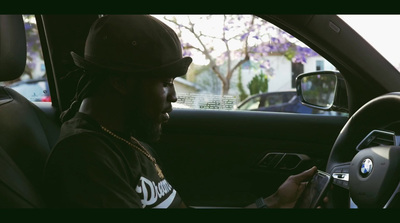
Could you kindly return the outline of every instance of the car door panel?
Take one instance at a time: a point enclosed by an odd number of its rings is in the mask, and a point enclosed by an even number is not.
[[[164,133],[160,142],[154,145],[161,160],[170,183],[176,187],[187,204],[195,206],[227,206],[241,207],[253,202],[255,198],[273,193],[282,182],[291,174],[298,173],[314,165],[321,169],[325,169],[325,163],[336,138],[348,117],[259,112],[206,111],[202,110],[179,110],[172,111],[170,121],[164,128]]]

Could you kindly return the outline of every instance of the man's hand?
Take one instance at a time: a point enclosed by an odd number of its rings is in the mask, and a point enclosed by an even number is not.
[[[265,201],[266,205],[270,208],[293,208],[297,200],[300,196],[305,188],[307,183],[317,171],[317,167],[313,166],[313,167],[299,174],[290,176],[278,189],[274,194],[266,198]]]

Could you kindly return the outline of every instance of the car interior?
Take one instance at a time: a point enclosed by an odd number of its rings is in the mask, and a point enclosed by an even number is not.
[[[166,176],[189,207],[219,207],[230,208],[243,207],[253,202],[257,197],[265,197],[273,193],[288,176],[301,172],[314,165],[330,173],[340,173],[351,165],[350,161],[358,151],[354,148],[373,130],[384,129],[398,131],[397,114],[400,106],[393,110],[393,105],[400,102],[398,93],[386,94],[397,91],[400,78],[394,68],[390,66],[368,45],[337,17],[326,15],[258,15],[278,24],[306,43],[318,49],[320,54],[334,62],[346,80],[349,117],[245,111],[237,112],[225,111],[177,109],[171,113],[171,119],[163,130],[163,136],[159,142],[152,145],[159,155]],[[5,86],[0,86],[0,208],[42,208],[47,206],[43,201],[41,184],[43,168],[48,155],[58,138],[61,124],[58,117],[61,111],[69,107],[75,92],[76,80],[64,79],[75,67],[69,52],[73,51],[82,55],[86,36],[90,26],[99,16],[95,14],[85,15],[46,15],[36,15],[44,57],[52,103],[31,102],[17,92]],[[13,80],[22,75],[26,62],[26,40],[22,15],[0,15],[0,82]],[[332,191],[330,207],[349,208],[349,191],[347,186],[336,186]],[[383,113],[390,110],[384,119],[375,119],[376,111]],[[354,51],[359,53],[356,59],[350,57]],[[376,58],[379,62],[369,63]],[[392,192],[393,185],[397,183],[390,182]],[[380,199],[378,207],[383,206]],[[384,95],[376,100],[369,100]],[[387,194],[381,196],[387,198]]]

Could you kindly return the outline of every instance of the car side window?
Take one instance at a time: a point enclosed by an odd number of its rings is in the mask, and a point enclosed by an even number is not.
[[[178,98],[178,102],[173,107],[178,108],[232,110],[252,110],[281,112],[337,115],[339,113],[325,112],[321,110],[307,108],[296,99],[295,82],[296,77],[302,73],[320,70],[337,70],[332,64],[309,47],[285,31],[259,17],[251,15],[153,15],[161,20],[174,29],[180,38],[182,44],[184,56],[191,56],[194,60],[185,76],[176,78],[175,85]],[[265,103],[259,107],[260,98],[265,98]],[[227,102],[235,106],[225,106]]]
[[[29,100],[33,102],[51,102],[51,99],[49,91],[49,87],[46,76],[46,70],[43,58],[43,55],[35,17],[34,15],[23,15],[23,18],[25,27],[27,50],[27,59],[25,69],[23,74],[17,79],[9,81],[2,83],[2,85],[6,86],[16,91],[25,97]]]

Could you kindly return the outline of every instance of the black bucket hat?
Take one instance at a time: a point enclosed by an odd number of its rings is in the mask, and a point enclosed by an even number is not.
[[[182,56],[182,50],[180,41],[175,32],[168,26],[152,16],[146,15],[107,15],[95,21],[91,27],[86,41],[84,58],[73,52],[71,54],[75,64],[79,67],[89,71],[110,72],[133,75],[143,77],[175,77],[185,75],[193,58]]]

